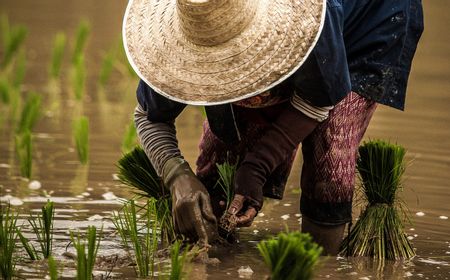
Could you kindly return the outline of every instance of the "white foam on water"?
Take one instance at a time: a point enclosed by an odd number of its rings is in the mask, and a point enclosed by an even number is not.
[[[31,190],[39,190],[42,186],[42,185],[39,181],[35,180],[31,181],[28,185],[28,188]]]

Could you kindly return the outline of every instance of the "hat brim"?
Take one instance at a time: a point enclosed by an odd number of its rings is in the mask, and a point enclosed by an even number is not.
[[[185,38],[179,27],[175,1],[171,0],[130,0],[125,14],[123,26],[123,38],[125,50],[130,63],[140,78],[160,94],[172,100],[193,105],[214,105],[237,101],[260,94],[279,84],[300,68],[316,44],[324,23],[326,7],[326,1],[321,0],[299,1],[284,0],[258,1],[259,5],[254,18],[242,33],[226,42],[215,46],[202,46],[194,44]]]

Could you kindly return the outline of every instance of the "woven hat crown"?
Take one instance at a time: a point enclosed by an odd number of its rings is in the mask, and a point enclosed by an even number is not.
[[[326,0],[129,0],[124,19],[123,32],[125,50],[132,66],[141,79],[147,83],[154,91],[170,99],[184,103],[198,105],[212,105],[238,101],[267,91],[284,81],[304,63],[317,41],[325,19]]]
[[[188,40],[195,44],[207,46],[212,46],[221,44],[231,39],[241,33],[253,18],[258,5],[257,0],[177,0],[177,11],[179,19],[180,27],[183,33]]]

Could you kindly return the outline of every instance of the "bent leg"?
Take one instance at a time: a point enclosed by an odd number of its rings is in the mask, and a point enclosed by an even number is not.
[[[301,212],[307,221],[303,227],[304,231],[309,231],[317,241],[327,239],[323,236],[317,236],[320,232],[324,233],[328,230],[332,232],[330,237],[339,241],[342,239],[343,231],[346,223],[351,222],[352,201],[354,190],[357,152],[359,145],[377,105],[377,104],[353,92],[346,96],[330,113],[329,118],[318,126],[312,134],[308,136],[302,144],[302,149],[304,162],[301,177]],[[336,253],[336,241],[332,244],[322,241],[323,245],[330,246],[328,253],[332,254]]]

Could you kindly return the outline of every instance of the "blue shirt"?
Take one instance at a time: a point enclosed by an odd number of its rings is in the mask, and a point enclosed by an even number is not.
[[[418,42],[423,30],[423,16],[421,0],[328,0],[325,24],[317,44],[303,66],[288,79],[278,86],[285,88],[291,88],[293,93],[297,94],[316,106],[328,106],[335,105],[351,91],[355,92],[374,101],[399,109],[404,109],[406,88],[412,61]],[[157,93],[141,80],[137,90],[138,103],[148,112],[149,121],[166,121],[175,119],[187,105],[167,99]],[[207,106],[207,114],[213,133],[236,140],[231,132],[235,129],[236,120],[226,121],[227,118],[232,118],[231,105]]]

